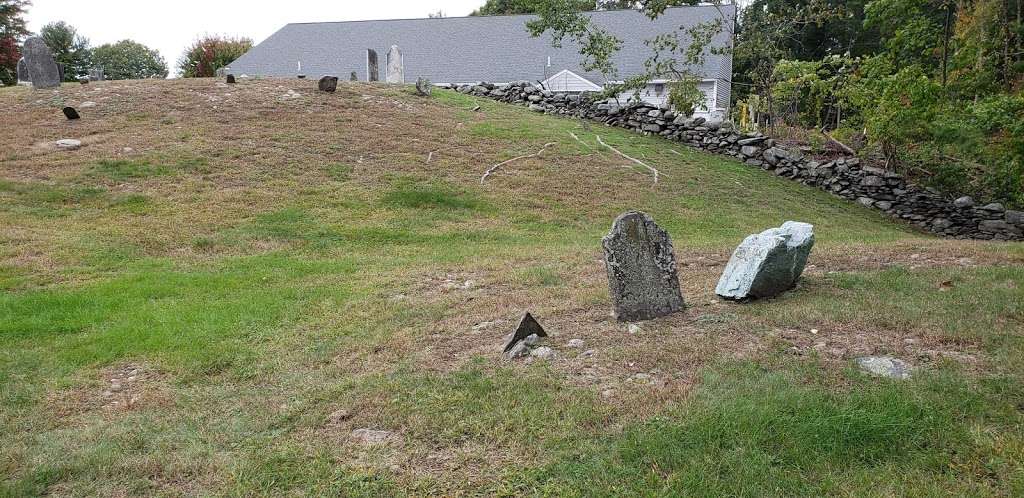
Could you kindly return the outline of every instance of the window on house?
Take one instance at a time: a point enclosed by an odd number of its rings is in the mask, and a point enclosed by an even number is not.
[[[655,95],[660,97],[663,94],[664,90],[664,84],[659,83],[654,85],[654,89]]]

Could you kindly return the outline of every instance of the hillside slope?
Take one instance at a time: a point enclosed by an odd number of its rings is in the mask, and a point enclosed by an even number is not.
[[[726,159],[682,149],[677,144],[443,91],[422,99],[407,88],[345,82],[335,94],[318,93],[309,80],[248,80],[235,85],[199,80],[105,82],[46,91],[0,88],[0,108],[12,123],[0,136],[0,410],[0,483],[8,494],[134,495],[261,494],[766,494],[1011,494],[1024,490],[1022,421],[1024,252],[1020,244],[939,240],[867,209]],[[646,211],[672,235],[688,312],[630,327],[612,320],[599,240],[616,215],[630,208]],[[743,237],[787,220],[814,223],[818,242],[801,287],[775,300],[736,306],[714,298],[713,287],[730,253]],[[500,361],[503,338],[523,311],[531,311],[549,331],[555,360]],[[860,375],[851,360],[869,353],[902,357],[921,369],[912,381],[896,383]],[[661,180],[597,144],[596,137],[660,169]],[[542,155],[505,164],[481,183],[485,170],[509,158],[536,153],[552,142]],[[83,119],[70,123],[59,113],[64,104],[78,107]],[[55,140],[81,139],[78,150],[59,150]]]

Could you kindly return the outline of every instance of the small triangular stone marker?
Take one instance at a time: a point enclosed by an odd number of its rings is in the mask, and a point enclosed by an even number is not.
[[[63,112],[68,120],[76,120],[80,119],[79,113],[72,107],[64,107]]]
[[[235,84],[236,82],[236,77],[232,74],[228,74],[226,77],[226,83],[229,84]]]
[[[516,344],[532,335],[536,335],[539,337],[547,337],[547,335],[541,326],[532,316],[528,311],[520,320],[511,338],[504,348],[503,352],[507,352],[513,348]]]

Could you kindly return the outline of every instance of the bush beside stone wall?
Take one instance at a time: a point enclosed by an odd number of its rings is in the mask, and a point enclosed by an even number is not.
[[[746,134],[735,131],[729,124],[706,123],[702,118],[692,119],[663,108],[656,108],[649,104],[632,103],[621,106],[613,100],[595,100],[585,95],[549,92],[528,81],[499,85],[485,83],[457,86],[457,92],[528,106],[531,111],[589,119],[647,134],[655,134],[705,151],[731,156],[753,167],[759,167],[774,174],[820,188],[869,207],[873,207],[937,234],[957,238],[1008,240],[1024,240],[1024,212],[1007,210],[999,203],[979,204],[969,197],[951,200],[934,190],[915,186],[896,173],[864,165],[857,157],[847,157],[825,162],[806,157],[802,152],[782,148],[771,138],[758,134]]]

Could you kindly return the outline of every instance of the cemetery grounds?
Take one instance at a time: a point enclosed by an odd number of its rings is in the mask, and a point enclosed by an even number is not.
[[[1011,496],[1024,494],[1024,244],[940,239],[821,191],[667,141],[444,91],[418,98],[409,87],[342,82],[336,94],[317,93],[314,80],[244,80],[232,86],[208,79],[67,84],[56,91],[0,88],[0,106],[6,118],[0,148],[0,496],[363,495],[507,495],[646,496],[911,495]],[[617,215],[632,208],[647,212],[672,236],[687,311],[631,326],[613,319],[600,241]],[[788,220],[813,223],[817,242],[799,287],[775,299],[739,304],[719,300],[713,290],[730,253],[744,237]],[[504,338],[527,310],[547,329],[554,359],[501,359]],[[912,378],[902,381],[864,375],[852,361],[864,355],[891,355],[915,366]],[[597,138],[660,169],[661,179],[597,144]],[[542,154],[503,165],[481,183],[484,170],[507,159],[535,153],[554,141]],[[79,150],[58,150],[52,143],[68,137],[83,141]],[[83,119],[70,123],[60,114],[64,105],[76,106]]]

